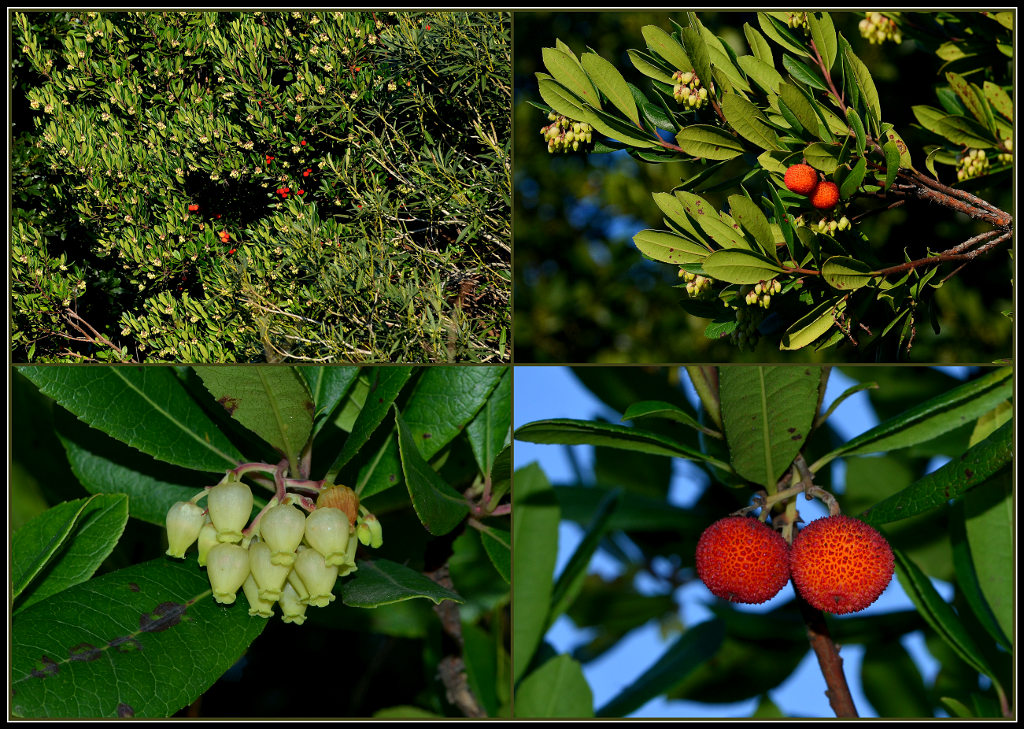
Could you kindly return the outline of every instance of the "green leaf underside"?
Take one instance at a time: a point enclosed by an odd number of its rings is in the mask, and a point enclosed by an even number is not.
[[[577,60],[562,50],[551,48],[543,48],[542,53],[542,60],[554,79],[596,108],[601,108],[600,100],[591,82],[586,73]]]
[[[550,419],[530,423],[519,428],[515,433],[515,439],[534,443],[607,446],[620,449],[703,461],[729,471],[727,465],[697,450],[676,442],[664,436],[634,428],[612,424],[568,419]]]
[[[332,413],[349,391],[359,374],[360,370],[359,366],[298,366],[296,369],[306,382],[311,395],[316,406],[316,423],[314,432],[318,431],[327,421],[326,415]]]
[[[189,395],[169,367],[33,367],[23,367],[18,370],[35,383],[42,392],[84,421],[117,439],[160,460],[201,471],[218,472],[234,467],[243,460],[241,454]]]
[[[641,32],[649,49],[661,56],[666,62],[676,70],[685,72],[693,70],[692,64],[681,45],[668,33],[658,26],[652,25],[642,27]]]
[[[314,404],[305,382],[291,367],[198,366],[195,371],[211,394],[232,418],[267,442],[292,463],[297,463],[299,453],[312,432]]]
[[[796,322],[784,333],[780,345],[780,350],[795,350],[811,344],[831,329],[845,310],[845,299],[837,298],[822,302]]]
[[[119,570],[70,588],[17,614],[12,621],[11,667],[12,711],[19,716],[36,718],[49,717],[168,717],[195,700],[234,664],[265,627],[266,619],[250,617],[244,596],[228,607],[214,602],[206,574],[193,559],[183,562],[160,559]]]
[[[480,409],[466,427],[466,432],[476,461],[481,473],[490,474],[496,457],[510,439],[511,411],[511,395],[512,375],[511,368],[503,368],[504,372]],[[407,410],[406,417],[409,423],[409,414]]]
[[[516,624],[513,633],[514,677],[517,681],[529,664],[542,638],[548,619],[558,541],[559,507],[550,484],[538,464],[532,464],[515,472],[515,498],[513,502],[513,571],[515,582],[512,601]]]
[[[624,78],[614,65],[597,54],[586,53],[581,56],[581,62],[585,70],[594,84],[616,108],[635,124],[639,124],[639,117],[635,101]]]
[[[800,451],[810,430],[817,407],[820,367],[724,367],[719,369],[721,409],[725,432],[733,467],[744,478],[773,490],[778,480]]]
[[[11,567],[12,597],[18,600],[16,609],[20,611],[65,589],[89,579],[115,547],[128,519],[128,498],[118,495],[96,495],[56,505],[29,521],[14,534],[11,545]]]
[[[697,158],[716,160],[728,160],[740,155],[744,151],[742,142],[732,135],[714,126],[697,124],[688,126],[681,130],[676,139],[677,144],[683,152]]]
[[[411,367],[377,367],[369,370],[370,389],[362,408],[356,418],[351,431],[328,473],[334,475],[360,450],[383,420],[395,399],[411,376],[413,371]]]
[[[834,288],[841,290],[853,290],[863,287],[869,282],[873,275],[869,266],[860,260],[851,257],[833,256],[822,263],[821,272],[822,276],[827,283]]]
[[[959,457],[930,473],[904,489],[876,504],[861,514],[860,518],[871,524],[878,525],[900,520],[943,506],[992,477],[1012,462],[1013,454],[1013,424],[1009,421],[987,438],[968,450]]]
[[[398,443],[404,477],[414,508],[422,524],[433,536],[447,534],[459,524],[468,512],[468,506],[464,498],[445,482],[423,457],[414,438],[396,406],[395,417],[398,433]]]
[[[383,559],[377,559],[372,561],[359,561],[357,570],[351,579],[344,582],[341,589],[342,602],[350,607],[371,608],[417,598],[426,598],[438,604],[443,600],[451,600],[458,603],[465,602],[460,595],[440,585],[421,573],[403,565]]]
[[[506,583],[511,583],[512,558],[511,545],[511,534],[509,530],[495,525],[490,520],[479,529],[482,544],[488,556],[495,568]]]
[[[687,240],[675,234],[666,231],[644,230],[634,236],[634,243],[641,252],[650,258],[655,260],[673,264],[700,263],[710,252],[700,244]]]

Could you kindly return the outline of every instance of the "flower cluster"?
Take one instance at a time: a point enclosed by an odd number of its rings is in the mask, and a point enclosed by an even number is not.
[[[858,26],[861,34],[869,43],[882,45],[886,40],[891,40],[898,44],[902,43],[902,36],[895,20],[881,13],[872,11],[867,13],[865,18],[860,21]]]
[[[549,153],[576,151],[582,146],[589,145],[592,140],[592,126],[586,123],[572,120],[553,112],[548,114],[548,118],[552,123],[541,128],[541,132],[547,142]]]
[[[989,171],[990,163],[985,151],[980,149],[970,149],[960,157],[958,166],[957,175],[958,182],[986,175]]]
[[[308,498],[285,492],[283,499],[275,496],[247,527],[254,502],[250,488],[230,472],[222,482],[197,494],[191,501],[174,503],[166,518],[169,556],[183,558],[192,544],[198,543],[198,563],[206,567],[214,599],[221,604],[234,604],[238,590],[243,590],[252,616],[270,618],[275,602],[280,606],[284,622],[303,624],[307,606],[324,607],[336,598],[332,591],[337,580],[356,570],[355,555],[359,543],[376,548],[382,545],[382,528],[375,516],[358,505],[358,496],[348,487],[332,484],[321,490],[315,504]],[[195,502],[205,497],[208,505],[205,510]]]
[[[844,215],[838,221],[822,218],[815,226],[820,233],[827,234],[832,234],[837,231],[844,231],[851,228],[852,224],[848,217]]]
[[[687,272],[681,269],[678,275],[683,278],[686,283],[685,287],[688,294],[694,298],[700,298],[711,291],[712,281],[710,278],[697,274]]]
[[[1002,164],[1011,164],[1013,161],[1013,155],[1012,138],[1007,138],[1003,140],[1002,147],[1003,151],[999,152],[997,156],[997,163]]]
[[[764,311],[758,308],[736,307],[735,317],[738,325],[730,335],[730,341],[741,350],[753,349],[760,337],[759,327],[764,318]]]
[[[678,103],[684,104],[693,109],[700,109],[707,103],[708,89],[703,87],[700,80],[693,71],[676,71],[672,78],[678,82],[673,89],[673,96]],[[714,91],[713,83],[710,90]]]
[[[747,285],[741,288],[741,293],[744,297],[745,302],[750,306],[759,306],[767,310],[770,304],[772,295],[781,292],[781,284],[776,278],[770,281],[763,281],[751,286]]]
[[[787,19],[787,23],[791,28],[800,29],[806,34],[810,35],[810,30],[807,12],[793,12],[795,13],[790,13]]]

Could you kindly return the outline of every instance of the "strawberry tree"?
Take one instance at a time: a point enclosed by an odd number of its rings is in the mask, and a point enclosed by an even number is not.
[[[508,511],[511,372],[502,367],[125,367],[26,367],[16,370],[16,419],[33,421],[56,447],[43,456],[36,443],[19,441],[27,478],[16,477],[12,492],[18,505],[12,541],[11,712],[26,718],[167,717],[188,707],[189,715],[228,715],[364,716],[380,710],[396,716],[496,716],[508,711],[507,609],[511,560]],[[381,682],[376,691],[309,693],[301,683],[284,696],[272,687],[295,671],[317,670],[341,686]],[[246,697],[229,703],[239,672]],[[63,463],[60,479],[42,476]],[[49,427],[37,417],[52,410]]]
[[[742,27],[744,50],[709,31],[695,13],[642,28],[644,47],[628,51],[632,69],[622,69],[592,50],[573,48],[559,40],[542,51],[544,70],[535,76],[547,123],[539,130],[552,155],[624,151],[642,163],[690,162],[692,173],[673,189],[652,192],[666,227],[641,231],[632,239],[644,257],[676,266],[687,295],[682,304],[689,314],[710,320],[704,335],[728,339],[747,350],[766,337],[782,350],[823,349],[844,345],[861,356],[907,356],[921,323],[929,321],[933,292],[965,267],[983,260],[1005,261],[1013,233],[1013,216],[985,199],[985,192],[1012,171],[1012,13],[868,13],[858,29],[870,43],[914,42],[943,62],[936,94],[940,107],[915,105],[912,113],[930,142],[912,151],[887,116],[896,101],[881,98],[870,70],[828,12],[762,12]],[[928,241],[874,241],[859,229],[866,218],[898,214],[944,216],[964,231],[954,245],[936,248]]]

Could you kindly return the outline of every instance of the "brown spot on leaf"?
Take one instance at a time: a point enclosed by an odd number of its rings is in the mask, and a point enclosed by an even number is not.
[[[87,643],[81,643],[71,648],[69,656],[70,660],[75,661],[81,661],[86,662],[98,659],[102,653],[101,649],[97,648],[91,644]]]
[[[109,647],[113,648],[120,653],[128,653],[143,649],[142,645],[137,639],[132,636],[123,636],[112,639],[108,644]]]
[[[223,396],[216,401],[227,411],[229,415],[235,411],[239,405],[239,401],[235,398],[232,398],[228,396]]]
[[[309,400],[305,400],[303,403],[303,407],[311,414],[315,414],[315,406],[313,402]]]
[[[973,471],[970,469],[966,469],[965,467],[964,474],[967,478],[969,481],[973,476]]]
[[[133,582],[129,582],[131,583],[128,583],[128,589],[133,592],[139,592],[140,588],[138,584]]]
[[[422,433],[422,438],[425,440],[429,439],[433,436],[429,433],[424,433],[423,435]]]
[[[178,624],[186,610],[187,606],[183,604],[171,602],[165,602],[158,605],[152,613],[144,614],[140,617],[139,625],[142,632],[160,632]]]
[[[134,717],[134,711],[133,707],[127,704],[123,703],[119,703],[117,707],[117,714],[118,718],[130,718]]]
[[[789,427],[788,429],[787,427],[787,432],[792,433],[794,433],[796,429],[794,428],[796,427]]]
[[[55,661],[44,655],[36,665],[37,667],[32,670],[30,675],[39,678],[44,678],[49,676],[56,675],[59,671],[59,666]]]
[[[800,434],[796,434],[792,436],[791,435],[791,440],[796,441],[802,440],[802,435]]]

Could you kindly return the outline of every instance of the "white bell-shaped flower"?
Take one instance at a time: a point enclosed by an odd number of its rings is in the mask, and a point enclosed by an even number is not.
[[[308,606],[299,600],[299,597],[295,590],[290,584],[286,584],[283,590],[279,603],[282,610],[282,620],[287,623],[294,623],[300,626],[305,620],[305,613]]]
[[[219,541],[236,543],[242,540],[242,532],[249,520],[253,505],[253,494],[246,484],[236,481],[222,483],[210,489],[207,495],[207,502],[210,518],[217,530]]]
[[[252,541],[249,547],[250,570],[259,588],[259,598],[273,603],[279,599],[290,570],[288,566],[273,563],[271,549],[266,543],[259,541]]]
[[[223,604],[230,604],[235,602],[237,590],[241,588],[250,572],[248,550],[236,544],[226,542],[222,542],[211,548],[207,558],[207,570],[215,600]]]
[[[202,507],[190,502],[176,502],[168,511],[166,519],[167,536],[169,545],[166,553],[172,557],[183,558],[186,550],[197,540],[205,520]]]
[[[358,569],[355,560],[356,551],[359,545],[358,539],[350,539],[343,562],[339,566],[339,577],[344,577]]]
[[[297,573],[308,592],[307,603],[315,607],[324,607],[334,600],[333,588],[338,576],[338,567],[327,565],[322,555],[315,549],[304,549],[297,554],[293,569]]]
[[[305,536],[306,542],[323,556],[328,566],[339,566],[345,563],[345,558],[349,541],[349,535],[350,527],[348,517],[339,509],[331,507],[319,507],[307,516],[305,524]]]
[[[271,618],[273,602],[262,599],[259,594],[259,588],[251,573],[243,584],[243,591],[250,606],[249,611],[249,616],[257,616],[265,618]]]
[[[281,504],[270,509],[264,513],[260,521],[260,534],[263,540],[271,549],[271,563],[278,565],[290,566],[294,563],[296,549],[302,541],[305,528],[305,518],[299,509],[291,505]]]

